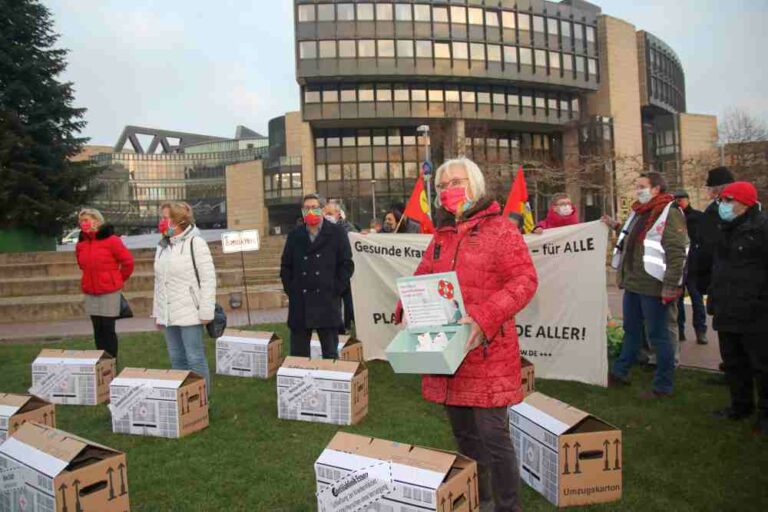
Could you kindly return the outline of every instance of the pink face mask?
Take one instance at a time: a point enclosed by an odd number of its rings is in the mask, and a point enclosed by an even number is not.
[[[93,227],[93,225],[92,221],[88,220],[84,220],[79,223],[80,228],[82,232],[87,233],[91,231]]]
[[[441,191],[440,196],[440,203],[445,209],[454,214],[462,212],[469,208],[473,202],[467,198],[466,188],[460,187],[454,187]]]

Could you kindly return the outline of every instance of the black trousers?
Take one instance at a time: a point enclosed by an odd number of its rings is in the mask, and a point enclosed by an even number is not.
[[[290,352],[292,356],[305,357],[310,357],[310,341],[313,329],[291,329]],[[318,328],[317,331],[322,350],[323,359],[338,359],[338,328]]]
[[[118,340],[116,332],[116,317],[91,316],[94,333],[95,343],[97,349],[106,351],[117,359],[118,353]]]
[[[352,296],[351,287],[348,287],[346,292],[342,295],[343,307],[343,327],[345,331],[349,331],[354,320],[354,314]]]
[[[755,409],[754,394],[754,385],[756,381],[758,398],[757,408],[761,418],[768,418],[768,333],[740,333],[718,332],[720,351],[723,360],[726,379],[730,389],[732,409],[741,412],[750,412]]]
[[[447,412],[460,453],[477,461],[478,465],[478,482],[481,501],[495,501],[495,512],[522,512],[519,467],[509,432],[507,408],[482,408],[447,406]]]

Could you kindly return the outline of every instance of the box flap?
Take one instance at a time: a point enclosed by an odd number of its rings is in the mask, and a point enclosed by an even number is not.
[[[116,378],[111,381],[110,385],[119,386],[134,386],[149,385],[153,387],[170,388],[179,388],[191,377],[199,377],[196,373],[186,370],[151,369],[135,368],[124,368]]]
[[[293,368],[311,370],[319,370],[339,372],[355,374],[364,367],[361,362],[355,361],[314,359],[290,356],[283,361],[282,368]]]
[[[104,359],[112,359],[112,356],[101,350],[74,350],[52,349],[43,349],[38,355],[32,364],[68,364],[72,365],[95,364]]]
[[[7,393],[0,393],[0,407],[11,407],[17,410],[23,407],[33,397],[30,395],[26,395]]]
[[[543,426],[555,434],[560,435],[572,428],[591,415],[577,408],[571,406],[565,403],[537,392],[535,392],[526,397],[523,402],[512,407],[515,411],[533,421]]]
[[[232,329],[226,329],[223,334],[218,340],[225,341],[263,345],[267,345],[276,339],[276,336],[274,332],[260,331],[251,331]]]
[[[342,432],[338,432],[327,447],[330,449],[360,455],[381,460],[390,460],[397,463],[438,472],[446,476],[451,469],[456,459],[456,454],[405,444]]]

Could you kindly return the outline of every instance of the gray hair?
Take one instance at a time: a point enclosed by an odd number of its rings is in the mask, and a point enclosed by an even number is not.
[[[310,193],[303,196],[301,204],[303,205],[307,200],[314,199],[318,201],[320,205],[321,208],[325,207],[326,203],[326,199],[322,196],[316,193]]]
[[[88,216],[96,220],[100,224],[104,224],[105,220],[101,212],[96,209],[92,208],[84,208],[79,211],[78,216],[78,220],[84,216]]]
[[[435,184],[439,183],[443,173],[451,167],[463,167],[466,171],[470,190],[475,203],[486,195],[486,188],[484,176],[478,165],[470,159],[463,157],[458,158],[447,160],[437,169],[434,179]],[[440,205],[439,194],[436,199],[438,205]]]

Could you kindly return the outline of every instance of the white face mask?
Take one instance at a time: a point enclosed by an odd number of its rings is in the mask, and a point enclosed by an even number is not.
[[[564,205],[556,207],[556,209],[557,213],[563,217],[571,215],[573,213],[573,209],[571,205]]]
[[[326,215],[324,216],[325,220],[326,220],[333,224],[336,224],[337,220],[334,216],[330,215]]]
[[[652,198],[651,188],[645,188],[637,191],[637,197],[639,202],[643,204],[644,204],[648,203]]]

